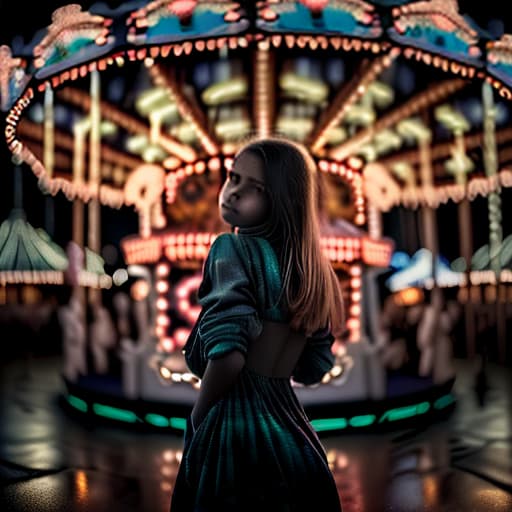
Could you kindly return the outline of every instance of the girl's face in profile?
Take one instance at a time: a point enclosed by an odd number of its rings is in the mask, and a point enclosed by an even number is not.
[[[269,200],[266,190],[263,163],[259,157],[250,151],[244,151],[236,158],[219,195],[219,207],[221,216],[225,222],[233,226],[242,227],[251,227],[263,223],[269,211]]]

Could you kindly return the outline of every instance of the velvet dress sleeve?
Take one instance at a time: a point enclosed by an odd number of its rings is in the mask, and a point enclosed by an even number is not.
[[[335,358],[331,348],[335,339],[328,327],[315,332],[309,337],[302,353],[292,374],[293,380],[299,383],[307,385],[319,383],[327,372],[333,367]]]
[[[198,291],[198,301],[202,308],[202,312],[199,321],[198,332],[201,343],[202,358],[205,361],[222,357],[232,351],[237,350],[246,356],[249,341],[255,338],[261,333],[262,327],[254,286],[251,282],[248,259],[244,254],[242,247],[234,234],[224,233],[217,237],[211,247],[203,271],[203,279]]]

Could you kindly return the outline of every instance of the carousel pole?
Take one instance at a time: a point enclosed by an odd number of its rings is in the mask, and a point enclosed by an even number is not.
[[[13,206],[15,210],[23,210],[23,185],[22,170],[20,165],[16,163],[14,170],[14,175],[13,198]]]
[[[418,143],[419,161],[419,171],[421,183],[424,192],[425,202],[420,211],[422,228],[421,233],[422,245],[431,252],[431,276],[432,284],[429,304],[425,304],[423,318],[428,319],[428,333],[422,340],[418,339],[422,354],[420,359],[418,371],[420,375],[424,376],[433,371],[436,350],[438,345],[437,336],[440,316],[443,305],[443,296],[437,281],[437,273],[436,269],[439,249],[438,245],[436,212],[434,208],[434,194],[431,143],[432,134],[429,128],[419,119],[408,118],[399,123],[397,127],[399,133],[406,138],[412,138]]]
[[[433,312],[431,321],[433,326],[438,326],[443,305],[443,295],[441,289],[438,284],[437,273],[437,261],[439,252],[439,248],[437,234],[437,221],[435,208],[427,203],[421,210],[423,228],[424,246],[432,252],[432,286],[430,300],[430,306]],[[420,159],[420,173],[422,185],[425,189],[427,199],[433,195],[433,177],[431,147],[431,132],[426,127],[420,133],[418,138]],[[437,346],[437,328],[435,327],[432,331],[428,342],[430,349],[433,353],[432,360],[435,360],[435,353]],[[422,370],[422,363],[420,360],[420,376],[425,369]]]
[[[438,250],[436,211],[430,203],[429,205],[429,199],[434,197],[433,176],[431,156],[431,132],[425,124],[419,119],[406,119],[399,123],[397,128],[399,133],[404,137],[413,139],[418,143],[419,161],[419,170],[421,185],[423,189],[426,200],[426,204],[421,209],[422,245],[430,251],[432,255],[432,271],[431,276],[433,281],[432,290],[432,295],[437,294],[436,263]]]
[[[43,161],[47,174],[48,178],[52,178],[54,171],[55,150],[54,113],[54,91],[48,83],[44,93],[44,128]],[[47,195],[44,202],[45,210],[45,228],[50,236],[54,235],[55,222],[54,215],[54,204],[52,195]]]
[[[408,161],[400,161],[392,165],[391,172],[404,182],[404,195],[407,199],[409,207],[402,206],[399,210],[401,229],[405,234],[404,244],[408,253],[413,254],[418,245],[417,212],[417,203],[419,195],[416,181],[416,177],[413,166]]]
[[[467,299],[464,305],[465,321],[466,349],[468,358],[473,359],[476,354],[476,347],[475,332],[476,330],[473,303],[470,299],[469,291],[471,286],[470,276],[471,272],[471,263],[473,251],[472,222],[472,218],[470,201],[467,195],[467,190],[468,186],[467,179],[467,173],[472,168],[461,168],[455,175],[456,183],[462,185],[465,190],[464,198],[458,203],[458,213],[460,253],[466,263],[466,273]],[[460,150],[465,156],[464,139],[462,134],[456,134],[456,142],[459,152]]]
[[[90,111],[89,157],[89,173],[88,177],[89,185],[94,188],[99,188],[101,179],[100,167],[101,163],[101,122],[100,99],[100,77],[98,69],[91,72],[90,94],[91,98]],[[90,250],[98,254],[101,252],[101,216],[100,203],[98,197],[93,197],[89,203],[88,208],[88,246]],[[91,288],[89,291],[89,304],[96,305],[101,302],[101,293],[99,289]]]
[[[498,164],[495,130],[495,118],[496,114],[492,86],[485,81],[482,87],[483,111],[483,158],[486,175],[496,181],[496,189],[488,195],[489,236],[490,268],[494,272],[496,283],[496,292],[495,296],[497,312],[497,331],[498,359],[500,364],[504,364],[506,348],[506,320],[503,307],[500,302],[501,286],[501,262],[502,232],[501,195],[501,187],[497,178]],[[483,349],[487,349],[484,342]]]
[[[464,197],[458,204],[459,246],[460,254],[465,263],[467,298],[464,305],[466,349],[468,359],[473,359],[476,353],[475,326],[474,310],[469,292],[471,285],[470,277],[471,271],[471,263],[473,251],[472,224],[471,206],[468,196],[468,185],[467,174],[474,169],[474,163],[467,157],[464,135],[470,128],[469,124],[463,115],[448,105],[443,105],[435,109],[435,115],[437,120],[453,133],[455,143],[451,150],[452,157],[445,164],[447,172],[454,176],[456,184],[464,188]]]
[[[437,227],[436,214],[435,209],[431,206],[427,204],[421,210],[424,246],[432,252],[432,274],[433,284],[432,293],[437,288],[436,263],[438,252]],[[422,186],[429,191],[433,189],[431,158],[430,147],[430,137],[419,138],[420,166],[420,173]]]
[[[83,185],[84,181],[85,159],[85,141],[90,128],[90,122],[89,118],[85,118],[74,124],[73,129],[74,138],[73,159],[73,183],[78,186]],[[72,233],[73,241],[83,249],[84,245],[84,203],[79,197],[75,197],[73,201],[73,214]]]
[[[254,80],[253,87],[253,111],[256,122],[256,130],[259,137],[266,137],[272,135],[275,111],[275,68],[274,55],[270,50],[270,44],[268,40],[263,40],[258,42],[257,48],[253,58]]]
[[[89,118],[85,118],[74,124],[73,128],[74,138],[73,161],[73,182],[77,185],[82,185],[84,181],[86,155],[85,148],[86,138],[90,128],[90,122]],[[79,197],[75,197],[72,206],[72,237],[73,241],[81,251],[85,261],[84,236],[84,203]],[[85,319],[86,301],[87,303],[86,289],[78,284],[73,285],[73,295],[78,304],[83,319]]]
[[[22,214],[23,210],[23,184],[22,169],[20,164],[16,162],[14,170],[13,193],[13,207],[16,214]],[[19,286],[15,286],[17,287],[13,287],[15,296],[16,303],[21,303],[22,299],[22,294]]]

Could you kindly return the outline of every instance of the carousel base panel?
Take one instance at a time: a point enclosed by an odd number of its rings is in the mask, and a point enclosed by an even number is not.
[[[296,393],[317,433],[337,434],[347,431],[383,431],[414,427],[421,423],[437,421],[452,412],[456,404],[456,396],[452,391],[455,378],[440,385],[434,385],[430,379],[393,374],[386,378],[387,396],[379,400],[367,399],[350,400],[343,396],[343,387],[327,384],[317,388],[296,387]],[[185,383],[176,383],[166,387],[165,399],[151,400],[144,398],[126,398],[120,379],[109,375],[89,375],[80,377],[75,383],[64,378],[65,390],[61,401],[67,411],[80,417],[86,416],[90,421],[113,423],[141,430],[153,429],[175,433],[183,433],[187,417],[197,396],[197,390]]]

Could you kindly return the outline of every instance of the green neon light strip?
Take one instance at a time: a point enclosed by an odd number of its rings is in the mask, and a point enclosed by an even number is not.
[[[333,430],[341,430],[350,426],[356,428],[369,426],[376,422],[376,416],[372,414],[354,416],[348,420],[344,418],[330,418],[316,419],[311,421],[312,426],[317,432]],[[432,405],[425,401],[420,403],[388,410],[379,418],[378,422],[402,420],[423,414],[429,411]],[[92,409],[95,414],[112,419],[129,423],[135,423],[142,420],[132,411],[96,403],[93,403]],[[147,413],[144,418],[145,422],[157,427],[164,428],[169,427],[184,431],[186,427],[186,419],[179,417],[167,418],[157,413]],[[84,413],[88,412],[88,405],[84,400],[72,395],[67,395],[67,400],[71,406]],[[449,393],[435,400],[433,405],[434,409],[442,409],[456,401],[453,394]]]
[[[455,398],[453,394],[449,393],[437,399],[434,403],[434,408],[437,409],[441,409],[446,407],[450,405],[455,402]]]
[[[172,417],[169,419],[169,423],[170,427],[181,430],[185,431],[186,427],[186,419],[184,418],[176,417]]]
[[[112,419],[121,421],[129,423],[134,423],[138,421],[138,417],[134,412],[110,406],[94,403],[93,406],[93,411],[98,415]]]
[[[169,420],[165,417],[161,415],[153,413],[148,413],[145,417],[146,422],[158,427],[169,427]]]
[[[352,417],[349,421],[349,425],[353,427],[363,427],[368,426],[372,424],[376,421],[376,416],[371,414],[367,414],[369,415],[364,415],[356,416]]]
[[[344,418],[329,418],[325,419],[316,419],[311,421],[312,426],[317,432],[330,430],[343,429],[347,427],[347,420]]]
[[[379,420],[379,424],[385,421],[394,421],[401,420],[407,418],[426,413],[430,408],[430,404],[427,402],[422,402],[415,405],[406,406],[389,410],[384,413]]]
[[[72,395],[68,395],[67,398],[68,403],[73,407],[82,412],[86,413],[88,410],[88,406],[86,402],[79,398]]]

